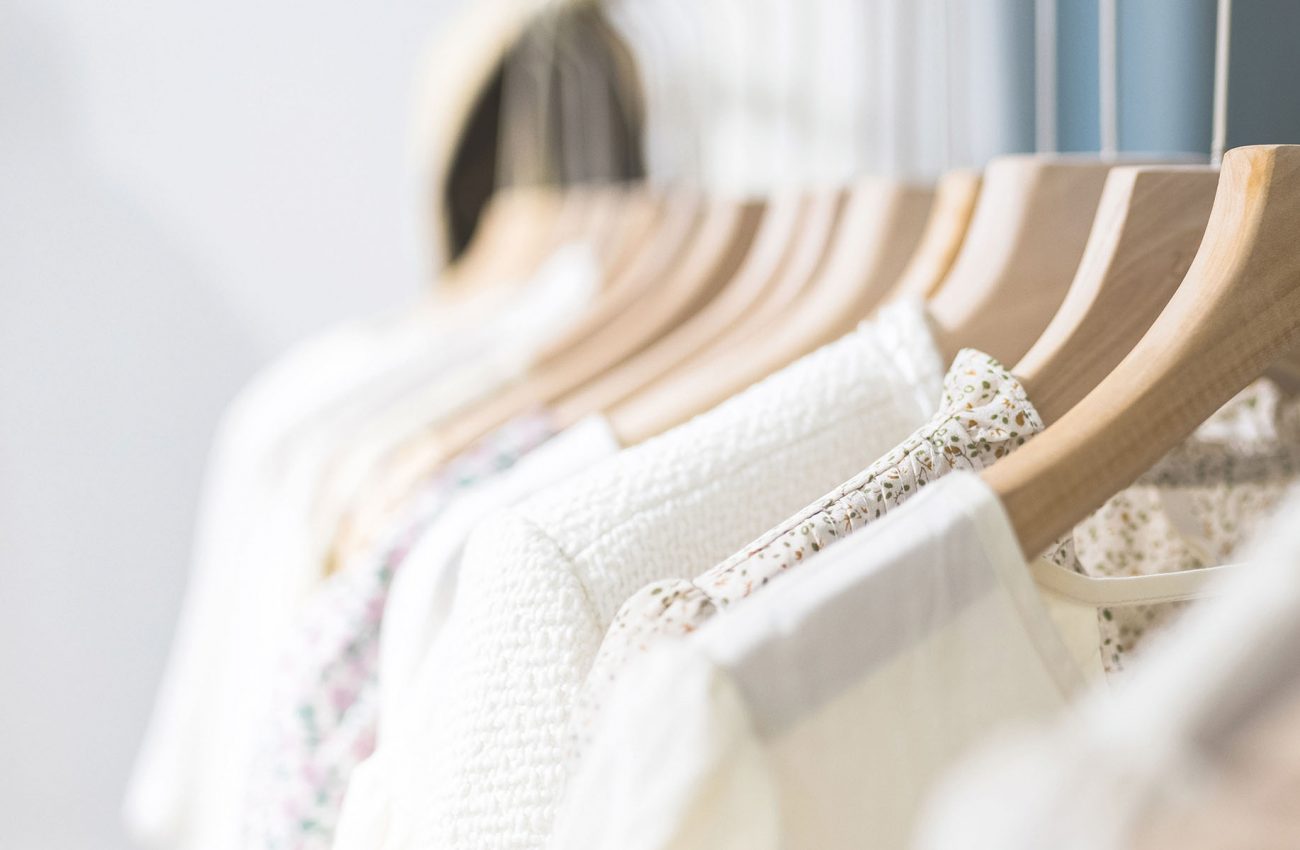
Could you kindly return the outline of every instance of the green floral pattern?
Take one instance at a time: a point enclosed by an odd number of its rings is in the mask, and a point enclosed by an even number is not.
[[[1174,572],[1230,563],[1236,551],[1253,533],[1257,523],[1271,514],[1300,474],[1300,399],[1287,399],[1273,382],[1261,379],[1240,393],[1131,487],[1113,497],[1045,555],[1056,564],[1086,575],[1124,577]],[[1150,633],[1167,626],[1189,603],[1173,603],[1105,608],[1098,611],[1102,664],[1109,675],[1119,674]]]

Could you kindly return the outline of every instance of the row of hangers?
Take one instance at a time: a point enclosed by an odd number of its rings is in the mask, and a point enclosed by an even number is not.
[[[399,476],[414,482],[523,410],[546,404],[564,425],[601,411],[624,446],[640,443],[713,407],[764,377],[850,331],[877,308],[899,297],[926,299],[944,358],[964,347],[976,347],[1012,366],[1049,428],[983,474],[1003,502],[1025,553],[1032,557],[1135,479],[1241,389],[1285,357],[1300,334],[1300,145],[1232,149],[1218,162],[1225,133],[1229,1],[1219,0],[1213,165],[1115,158],[1114,3],[1102,2],[1102,78],[1103,152],[1097,157],[1043,153],[996,158],[982,172],[952,169],[932,188],[888,177],[865,177],[846,187],[782,192],[764,200],[725,198],[696,192],[627,185],[502,188],[495,194],[467,251],[447,277],[463,291],[522,279],[558,246],[575,241],[591,245],[603,272],[594,306],[540,354],[527,378],[424,436]],[[608,63],[582,61],[582,44],[614,42],[614,30],[589,8],[578,13],[580,38],[553,38],[555,61],[572,63],[572,78],[609,73]],[[1053,16],[1043,13],[1038,30],[1039,89],[1051,84]],[[623,13],[622,31],[648,26],[654,15]],[[654,70],[644,70],[644,89],[655,89]],[[565,26],[559,15],[548,23],[556,33]]]

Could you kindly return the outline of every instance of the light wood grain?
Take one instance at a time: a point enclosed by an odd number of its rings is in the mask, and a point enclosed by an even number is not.
[[[976,347],[1006,364],[1017,362],[1044,330],[1061,303],[1081,259],[1110,165],[1091,158],[1012,156],[997,159],[987,167],[970,229],[952,268],[929,303],[939,345],[948,361],[963,347]]]
[[[537,267],[554,244],[558,222],[566,200],[562,192],[552,187],[534,187],[517,187],[498,190],[489,201],[468,246],[458,259],[440,274],[439,285],[450,290],[521,279]]]
[[[966,237],[973,215],[982,182],[980,171],[961,169],[945,173],[939,181],[925,230],[918,246],[896,286],[885,301],[903,298],[927,299],[934,295],[951,269]]]
[[[810,221],[812,198],[802,194],[790,193],[770,200],[753,243],[736,273],[717,296],[694,315],[643,351],[557,402],[552,413],[561,426],[571,424],[594,411],[603,411],[628,398],[689,360],[737,327],[773,287],[792,253],[802,240],[812,236],[804,230]]]
[[[1003,503],[1025,555],[1034,556],[1146,470],[1300,339],[1300,146],[1259,146],[1233,149],[1224,158],[1214,206],[1200,249],[1176,293],[1137,346],[1093,391],[1033,441],[981,474]]]
[[[655,295],[661,281],[671,275],[675,266],[685,260],[704,220],[706,203],[703,197],[695,193],[675,192],[665,198],[663,212],[658,222],[639,246],[634,246],[630,257],[625,261],[622,273],[604,283],[599,299],[562,334],[540,351],[535,366],[538,370],[578,348],[616,317],[625,314],[636,304]]]
[[[779,274],[764,298],[749,311],[744,322],[730,333],[717,339],[712,349],[717,356],[724,356],[728,351],[761,344],[774,327],[784,321],[801,306],[818,285],[821,270],[840,239],[847,238],[851,225],[846,214],[851,190],[836,189],[818,192],[810,195],[801,227],[801,232]]]
[[[600,252],[602,272],[602,286],[607,289],[615,282],[625,279],[626,272],[660,223],[665,212],[666,204],[663,192],[652,190],[643,185],[634,185],[621,188],[622,203],[611,212],[611,225],[607,240]]]
[[[637,406],[640,396],[649,396],[662,391],[662,387],[684,379],[691,374],[707,374],[718,364],[734,356],[734,352],[762,345],[772,328],[790,315],[813,285],[843,223],[848,194],[847,190],[825,190],[808,195],[800,224],[799,235],[791,245],[776,277],[758,302],[750,306],[739,322],[675,366],[614,405],[601,408],[613,416],[618,409]]]
[[[355,551],[373,537],[416,486],[446,461],[470,447],[476,440],[525,411],[548,404],[577,389],[647,347],[707,303],[737,270],[754,238],[763,210],[761,203],[714,200],[707,203],[703,216],[684,219],[670,215],[664,221],[675,230],[684,228],[693,234],[682,256],[668,256],[649,249],[633,273],[648,275],[657,282],[650,297],[638,300],[610,317],[576,344],[554,356],[524,379],[464,414],[407,443],[363,484],[355,508],[342,525],[334,547],[335,551]]]
[[[1179,286],[1196,253],[1210,215],[1218,180],[1218,169],[1210,166],[1145,166],[1113,168],[1108,177],[1084,255],[1064,300],[1045,331],[1013,369],[1046,424],[1056,421],[1104,378],[1139,341]]]
[[[919,240],[933,195],[929,188],[882,179],[870,179],[851,188],[833,244],[815,274],[815,282],[796,306],[755,345],[730,350],[710,361],[706,368],[696,368],[637,396],[609,412],[610,425],[625,445],[641,442],[711,408],[801,356],[851,330],[895,284]]]

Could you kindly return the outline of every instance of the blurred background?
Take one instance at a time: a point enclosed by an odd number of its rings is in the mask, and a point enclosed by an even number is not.
[[[126,848],[119,817],[122,790],[167,651],[187,573],[192,523],[207,446],[223,406],[254,371],[296,341],[336,321],[400,306],[431,286],[447,247],[427,227],[431,188],[419,145],[441,118],[420,95],[439,86],[422,74],[436,36],[473,0],[287,3],[280,0],[171,3],[8,0],[0,7],[0,688],[0,849]],[[777,78],[763,58],[787,43],[771,41],[734,2],[622,0],[607,5],[644,69],[665,55],[635,41],[649,9],[696,16],[697,43],[676,46],[668,72],[645,79],[644,167],[650,178],[736,194],[846,180],[868,171],[931,179],[944,169],[1022,150],[1096,151],[1100,144],[1096,1],[1062,0],[1057,6],[1052,98],[1043,101],[1033,0],[975,0],[951,5],[950,36],[908,56],[890,54],[905,29],[940,8],[938,1],[761,0],[764,9],[796,26],[791,9],[851,8],[859,25],[803,38],[821,49],[784,65],[800,72]],[[1213,0],[1119,0],[1118,140],[1121,151],[1209,151],[1215,9]],[[1300,91],[1282,82],[1297,79],[1300,5],[1289,0],[1238,0],[1234,11],[1228,145],[1300,140]],[[903,96],[871,98],[871,86],[907,70],[913,88],[879,85]],[[832,20],[807,11],[799,27]]]
[[[0,684],[0,848],[126,848],[120,814],[123,785],[153,698],[186,580],[192,524],[205,454],[221,408],[254,370],[294,341],[331,322],[409,301],[427,283],[411,223],[414,183],[408,151],[416,70],[430,39],[459,0],[396,0],[380,4],[330,0],[307,5],[276,0],[172,3],[6,0],[0,7]]]

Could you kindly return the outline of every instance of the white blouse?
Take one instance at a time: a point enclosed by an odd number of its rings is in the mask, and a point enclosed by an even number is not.
[[[756,595],[686,640],[663,645],[630,669],[614,689],[590,751],[573,780],[550,845],[553,850],[782,850],[894,850],[906,846],[917,808],[931,781],[969,745],[1012,719],[1041,717],[1061,707],[1085,682],[1078,660],[1062,640],[1034,584],[1010,524],[993,492],[975,474],[958,471],[925,488],[923,493],[781,580],[779,591]]]
[[[614,613],[630,592],[657,577],[704,569],[859,468],[924,422],[938,403],[942,369],[923,310],[917,304],[902,304],[702,416],[482,523],[470,539],[462,562],[456,605],[445,627],[438,662],[424,667],[421,688],[441,696],[421,722],[420,735],[402,745],[410,770],[391,786],[383,815],[369,817],[366,829],[349,830],[347,803],[336,848],[475,848],[539,848],[549,833],[562,780],[563,738],[572,702]]]

